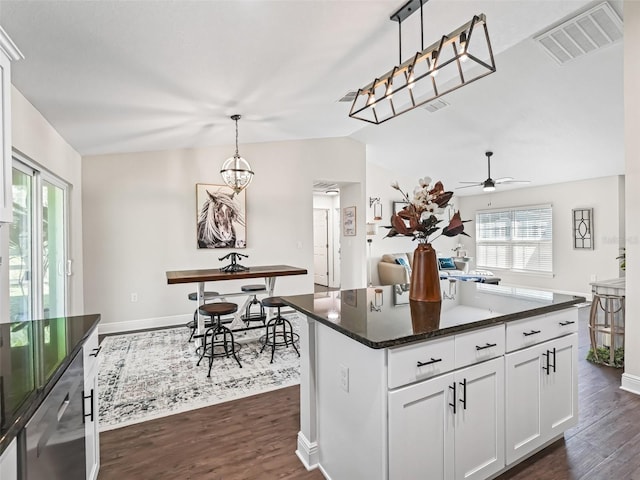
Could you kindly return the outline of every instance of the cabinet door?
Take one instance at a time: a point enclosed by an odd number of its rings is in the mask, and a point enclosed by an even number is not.
[[[17,469],[17,443],[15,438],[7,447],[0,458],[0,480],[17,480],[18,476]]]
[[[541,368],[546,365],[546,358],[542,355],[548,348],[548,344],[546,343],[505,355],[506,381],[506,460],[507,466],[521,458],[543,444],[541,391],[542,377],[546,372]]]
[[[455,476],[456,480],[467,479],[484,479],[501,470],[505,466],[504,457],[504,359],[501,357],[455,372],[457,403],[455,418]]]
[[[453,390],[454,378],[452,373],[393,391],[389,395],[389,479],[398,480],[450,480],[453,475],[454,436],[452,408],[449,404],[454,402]]]
[[[545,441],[553,438],[576,424],[578,420],[577,371],[577,334],[572,334],[545,344],[548,349],[550,366],[548,376],[545,370],[542,376],[541,399],[542,409],[542,424],[546,434]],[[544,362],[546,368],[546,356]]]
[[[97,364],[93,369],[85,373],[84,387],[85,439],[86,461],[86,480],[97,480],[100,461],[99,442],[98,419],[98,391]]]

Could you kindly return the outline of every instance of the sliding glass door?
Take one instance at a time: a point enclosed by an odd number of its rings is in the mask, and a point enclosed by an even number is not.
[[[10,312],[12,321],[40,318],[53,318],[66,315],[67,306],[67,273],[68,268],[67,241],[67,209],[68,186],[63,182],[47,173],[14,158],[13,167],[13,202],[14,221],[11,225],[10,242]]]
[[[54,318],[64,316],[66,311],[67,283],[66,267],[67,263],[66,247],[65,208],[65,190],[43,179],[42,185],[42,298],[44,318]]]

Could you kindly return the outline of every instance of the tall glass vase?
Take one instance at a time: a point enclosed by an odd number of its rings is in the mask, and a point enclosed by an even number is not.
[[[409,292],[409,299],[414,301],[429,302],[441,302],[441,295],[437,257],[435,251],[429,243],[422,243],[414,250],[411,280]]]

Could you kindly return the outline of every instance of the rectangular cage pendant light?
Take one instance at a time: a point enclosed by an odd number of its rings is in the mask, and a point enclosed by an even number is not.
[[[379,124],[422,105],[496,71],[494,59],[484,13],[473,17],[470,21],[421,51],[364,87],[359,89],[353,102],[348,116],[375,124]],[[422,13],[422,6],[427,0],[413,0],[405,5],[390,18],[399,23],[412,13],[418,10]],[[414,3],[419,7],[406,8]]]

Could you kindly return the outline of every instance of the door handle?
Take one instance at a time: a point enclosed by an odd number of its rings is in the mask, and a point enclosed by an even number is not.
[[[480,346],[476,345],[476,350],[478,351],[497,346],[497,344],[496,343],[490,344],[491,343],[487,343],[483,346]]]
[[[553,363],[551,366],[553,369],[554,374],[556,371],[556,348],[554,347],[552,351],[553,357]]]
[[[98,348],[94,348],[92,352],[92,353],[89,354],[89,356],[97,357],[101,350],[102,346],[101,344]]]
[[[547,375],[549,375],[549,371],[550,367],[549,357],[550,355],[549,350],[546,350],[546,352],[542,354],[546,359],[546,366],[543,366],[542,369],[545,370]]]
[[[560,327],[561,326],[565,326],[575,323],[575,321],[566,321],[564,322],[559,322]]]
[[[70,403],[70,398],[69,393],[67,393],[57,412],[57,418],[58,422],[59,422]]]
[[[456,414],[456,397],[457,399],[456,390],[456,382],[454,381],[453,385],[451,385],[450,384],[449,389],[453,390],[453,403],[449,403],[449,407],[450,405],[453,409],[453,414]]]
[[[463,405],[463,409],[466,410],[467,406],[467,382],[465,377],[462,382],[460,382],[461,387],[462,385],[463,393],[463,397],[460,401]]]
[[[82,392],[83,398],[83,403],[82,407],[83,411],[83,423],[85,423],[85,419],[86,417],[90,417],[90,421],[93,422],[94,420],[94,389],[92,388],[89,396],[85,396],[84,391]],[[90,400],[91,409],[89,414],[86,413],[85,402],[86,400]]]
[[[436,359],[432,357],[431,360],[424,362],[417,361],[417,367],[420,367],[425,366],[439,362],[443,361],[442,360],[442,358],[440,358]]]
[[[532,330],[529,332],[523,332],[524,337],[525,336],[529,336],[541,333],[541,331],[539,330]]]

